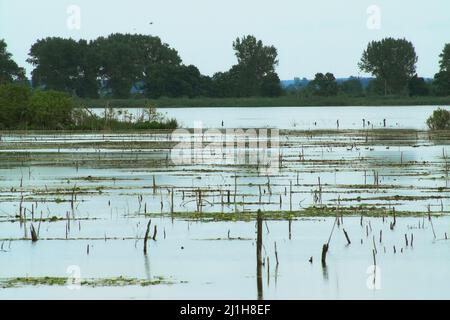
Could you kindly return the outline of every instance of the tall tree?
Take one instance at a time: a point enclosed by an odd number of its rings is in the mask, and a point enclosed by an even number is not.
[[[113,96],[119,98],[127,98],[130,94],[130,90],[134,83],[138,81],[144,81],[154,69],[154,65],[161,64],[179,65],[181,61],[176,50],[172,49],[166,44],[162,43],[159,37],[155,37],[142,35],[120,34],[112,34],[105,38],[101,37],[95,40],[95,47],[101,58],[100,69],[100,75],[112,92]]]
[[[248,35],[241,38],[237,38],[233,43],[233,48],[239,64],[232,70],[239,73],[239,87],[241,90],[240,95],[249,96],[260,94],[264,78],[270,74],[275,74],[275,68],[278,63],[277,56],[277,49],[273,46],[265,46],[261,40],[257,40],[253,35]]]
[[[450,44],[446,44],[443,51],[440,55],[440,71],[435,74],[433,84],[435,88],[436,95],[446,96],[450,95]]]
[[[363,53],[361,60],[358,65],[361,70],[370,73],[376,77],[378,81],[384,83],[384,93],[401,93],[405,91],[409,80],[414,76],[416,69],[416,65],[418,58],[412,43],[404,39],[385,38],[380,41],[373,41],[368,44],[367,48]]]
[[[78,57],[79,59],[77,69],[77,73],[75,85],[75,92],[77,96],[82,97],[97,98],[99,95],[100,83],[99,79],[100,57],[93,46],[92,43],[85,40],[80,40],[78,43]]]
[[[97,77],[98,69],[98,59],[90,44],[85,40],[76,41],[72,39],[65,39],[57,37],[50,37],[39,40],[31,47],[29,54],[30,58],[27,61],[35,67],[32,73],[32,82],[34,87],[42,87],[48,90],[54,90],[63,91],[83,97],[98,97],[98,81]]]
[[[32,82],[34,87],[43,87],[47,89],[70,92],[74,91],[78,70],[79,58],[76,41],[72,39],[65,39],[57,37],[49,37],[44,39],[39,40],[35,43],[31,47],[27,61],[35,67],[32,73]]]
[[[2,39],[0,39],[0,84],[12,82],[18,80],[25,80],[25,73],[24,69],[18,66],[16,62],[12,59],[12,55],[7,50],[7,46],[6,42]]]
[[[443,51],[440,55],[440,71],[446,71],[450,72],[450,43],[445,45]]]

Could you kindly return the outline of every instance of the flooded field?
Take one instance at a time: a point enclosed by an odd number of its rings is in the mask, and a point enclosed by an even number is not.
[[[365,121],[365,128],[383,128],[400,129],[406,129],[427,130],[425,119],[437,108],[433,106],[398,106],[394,107],[386,106],[373,107],[365,106],[349,107],[351,106],[341,107],[334,106],[328,107],[286,107],[280,106],[259,108],[249,107],[229,107],[225,108],[215,107],[194,109],[190,108],[164,108],[159,110],[169,118],[175,118],[185,127],[191,127],[197,121],[201,120],[203,127],[208,128],[222,127],[227,128],[262,128],[267,127],[283,129],[302,130],[337,129],[337,119],[340,129],[362,129]],[[130,109],[115,109],[119,119],[126,120],[139,118],[144,114],[144,110],[139,108]],[[104,114],[105,109],[91,109],[93,113],[100,115]]]
[[[0,299],[41,298],[87,299],[106,298],[192,299],[359,299],[450,298],[450,270],[448,156],[450,136],[429,133],[399,120],[398,129],[345,128],[345,121],[341,119],[341,129],[304,131],[280,124],[279,155],[276,170],[268,172],[260,165],[225,163],[222,152],[206,155],[201,163],[177,164],[172,151],[178,140],[169,132],[135,133],[3,133],[0,148]],[[224,121],[226,126],[242,127],[230,118]],[[204,126],[213,126],[220,119],[216,117]],[[324,244],[328,244],[328,249],[322,262]],[[249,127],[263,126],[260,122],[250,123]],[[329,123],[336,121],[334,114],[329,117]]]

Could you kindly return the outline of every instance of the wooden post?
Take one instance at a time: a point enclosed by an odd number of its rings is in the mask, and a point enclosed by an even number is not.
[[[257,292],[258,300],[262,300],[263,298],[262,274],[262,267],[263,263],[262,258],[262,222],[263,222],[261,210],[257,210],[257,234],[256,249],[257,271]]]
[[[326,257],[328,249],[328,244],[324,244],[322,250],[321,260],[323,268],[324,267],[326,267]]]
[[[289,240],[291,240],[291,228],[292,220],[289,216],[288,225],[288,232]]]
[[[153,235],[152,240],[156,241],[157,230],[157,226],[155,224],[154,228],[154,232]]]
[[[276,241],[274,244],[275,251],[276,265],[278,266],[279,264],[278,255]]]
[[[37,235],[34,227],[32,223],[30,229],[32,242],[36,242],[38,241],[38,237]]]
[[[151,220],[152,219],[150,219],[147,225],[146,232],[144,238],[144,245],[143,252],[144,250],[144,255],[147,255],[147,243],[150,230]]]
[[[343,229],[344,234],[346,238],[348,245],[352,244],[351,243],[350,239],[345,229]]]

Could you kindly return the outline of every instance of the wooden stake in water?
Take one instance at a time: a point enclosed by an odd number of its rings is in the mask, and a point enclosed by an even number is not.
[[[31,224],[30,229],[31,234],[31,238],[32,242],[36,242],[38,241],[38,237],[34,227],[33,224]]]
[[[262,274],[262,267],[263,263],[262,258],[262,225],[263,221],[262,214],[261,210],[257,210],[257,234],[256,249],[257,271],[257,282],[258,300],[262,300],[263,298]]]
[[[343,229],[343,231],[347,241],[347,244],[350,245],[351,243],[350,239],[345,229]]]
[[[149,235],[151,222],[151,219],[150,219],[147,225],[146,232],[144,238],[144,245],[143,249],[144,255],[147,255],[147,243]]]
[[[275,251],[276,264],[277,266],[279,265],[278,254],[277,249],[277,245],[275,241],[274,245]]]
[[[153,235],[152,240],[156,241],[157,230],[157,226],[155,224],[154,228],[154,232]]]
[[[323,267],[326,267],[326,257],[328,249],[328,244],[324,244],[322,249],[321,262]]]
[[[428,205],[428,219],[431,225],[434,238],[435,240],[436,238],[436,234],[434,228],[434,227],[431,216],[431,212],[430,205]]]
[[[325,267],[326,267],[326,257],[329,247],[330,242],[336,225],[337,221],[338,218],[336,218],[333,225],[329,238],[327,243],[323,245],[321,258],[322,266]]]

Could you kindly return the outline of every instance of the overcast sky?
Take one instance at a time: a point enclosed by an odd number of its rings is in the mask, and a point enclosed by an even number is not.
[[[140,33],[160,36],[162,40],[177,49],[184,63],[196,65],[202,73],[210,75],[218,71],[225,71],[236,62],[231,44],[238,35],[253,34],[267,44],[272,44],[277,47],[280,61],[277,71],[282,79],[291,79],[297,76],[310,78],[317,72],[332,72],[338,77],[360,75],[357,65],[363,50],[369,41],[389,36],[406,38],[414,43],[419,58],[418,71],[420,76],[432,77],[438,70],[438,57],[445,43],[450,42],[450,0],[411,1],[405,0],[235,0],[74,0],[0,0],[0,38],[4,38],[16,61],[30,72],[32,68],[25,62],[30,47],[37,39],[49,36],[55,36],[90,39],[116,32]],[[67,10],[70,5],[79,6],[81,19],[80,30],[67,27],[68,15]],[[367,9],[375,4],[380,11],[380,16],[373,10]]]

